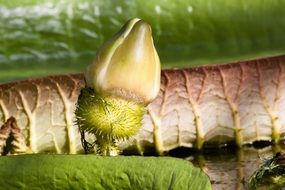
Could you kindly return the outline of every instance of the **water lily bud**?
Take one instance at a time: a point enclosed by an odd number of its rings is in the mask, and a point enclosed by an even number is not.
[[[153,100],[158,94],[160,87],[160,61],[153,43],[151,27],[148,23],[142,20],[136,18],[128,21],[114,37],[108,41],[104,43],[100,50],[99,50],[93,63],[89,65],[85,74],[87,86],[95,89],[100,94],[120,97],[129,100],[143,103],[147,103]]]
[[[84,133],[87,132],[95,135],[96,139],[95,143],[97,147],[96,152],[101,155],[110,155],[119,154],[117,144],[121,140],[126,140],[137,133],[141,126],[144,114],[146,110],[145,105],[154,99],[158,94],[160,87],[160,61],[154,46],[150,27],[145,21],[138,19],[132,19],[125,24],[117,34],[100,48],[93,63],[89,65],[86,71],[85,76],[87,87],[81,90],[77,103],[75,112],[76,116],[76,121],[81,132],[82,144],[85,151],[88,152],[90,144],[85,140]]]

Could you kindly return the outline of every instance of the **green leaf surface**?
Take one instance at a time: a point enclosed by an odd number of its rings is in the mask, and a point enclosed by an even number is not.
[[[282,33],[285,29],[285,16],[284,11],[285,1],[277,0],[266,1],[262,0],[228,0],[178,0],[174,1],[170,0],[162,1],[157,0],[145,1],[136,0],[132,1],[122,0],[114,1],[110,0],[102,1],[98,0],[76,1],[69,1],[65,0],[59,1],[52,0],[46,1],[40,0],[10,1],[0,0],[0,67],[2,72],[7,71],[14,72],[13,77],[21,76],[21,69],[29,69],[40,68],[44,71],[50,68],[57,68],[59,72],[65,73],[74,70],[82,71],[92,60],[98,48],[105,40],[110,38],[129,18],[139,17],[149,22],[153,29],[154,40],[160,56],[163,67],[187,67],[199,65],[222,63],[279,55],[285,53],[285,37]],[[31,74],[27,74],[23,77],[43,75],[41,70]],[[2,82],[6,78],[1,77]]]
[[[100,157],[92,155],[22,155],[20,156],[10,156],[0,157],[0,179],[1,189],[27,189],[31,190],[36,189],[99,189],[118,190],[122,189],[126,190],[139,189],[175,189],[180,190],[187,189],[204,190],[211,189],[211,185],[209,179],[200,169],[193,167],[191,163],[179,159],[162,157],[158,158],[154,157]]]

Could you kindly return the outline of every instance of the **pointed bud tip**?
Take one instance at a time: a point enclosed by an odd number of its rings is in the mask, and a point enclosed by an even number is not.
[[[132,31],[138,30],[137,31],[139,32],[137,33],[144,32],[142,33],[146,32],[149,32],[150,34],[152,33],[150,25],[145,21],[143,20],[138,20],[134,25],[132,29]]]

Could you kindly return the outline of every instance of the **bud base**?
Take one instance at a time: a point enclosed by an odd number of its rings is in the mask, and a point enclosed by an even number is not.
[[[82,89],[78,99],[76,108],[75,112],[76,116],[76,121],[79,127],[80,131],[83,131],[91,133],[95,135],[97,140],[97,144],[100,149],[105,150],[102,152],[108,152],[108,144],[110,144],[111,149],[115,149],[113,148],[116,147],[116,141],[121,140],[127,139],[132,136],[136,134],[140,128],[142,124],[142,119],[145,112],[145,108],[144,104],[129,101],[121,98],[109,96],[105,96],[97,93],[94,89],[88,88]]]

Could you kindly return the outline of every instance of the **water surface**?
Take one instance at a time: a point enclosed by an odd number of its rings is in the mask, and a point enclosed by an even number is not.
[[[284,151],[284,145],[280,146],[269,146],[262,148],[245,147],[242,149],[231,148],[215,149],[208,149],[201,153],[196,153],[192,154],[189,149],[188,151],[189,155],[187,157],[187,149],[181,149],[174,152],[170,152],[170,155],[174,156],[178,156],[190,161],[196,166],[201,168],[210,178],[213,190],[239,190],[248,189],[248,182],[250,178],[257,169],[261,166],[264,161],[269,159],[273,157],[276,153],[280,151]]]

